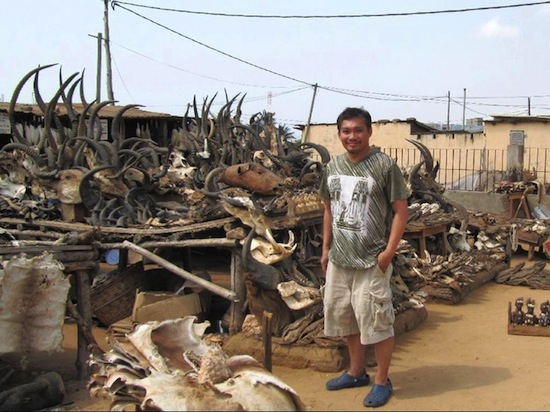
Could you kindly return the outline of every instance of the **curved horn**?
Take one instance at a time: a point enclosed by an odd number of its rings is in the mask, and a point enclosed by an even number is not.
[[[100,196],[91,188],[90,181],[97,172],[114,167],[109,165],[101,166],[91,170],[84,175],[80,183],[79,190],[83,205],[88,209],[91,209],[99,202]]]
[[[143,105],[137,104],[128,104],[119,109],[116,114],[112,122],[111,127],[111,137],[114,144],[117,149],[121,148],[122,139],[120,136],[121,132],[120,125],[123,114],[127,111],[132,108],[143,107]]]
[[[84,107],[88,106],[88,104],[85,98],[84,89],[84,79],[85,67],[82,71],[80,87],[79,90],[80,94],[81,102]],[[96,98],[94,101],[97,100]]]
[[[87,136],[86,121],[86,117],[88,112],[92,106],[94,104],[95,104],[96,100],[93,100],[93,101],[83,107],[83,110],[80,116],[77,129],[77,136],[81,136],[82,137]]]
[[[28,143],[19,132],[16,127],[14,112],[15,114],[15,106],[20,93],[23,87],[28,80],[36,73],[44,69],[57,65],[57,63],[44,66],[40,66],[32,70],[25,75],[20,81],[17,85],[12,95],[8,112],[11,129],[14,136],[19,143],[28,145]]]
[[[98,138],[94,138],[94,125],[99,112],[102,108],[110,104],[112,104],[116,103],[116,100],[106,100],[104,101],[99,103],[94,106],[90,114],[89,122],[89,126],[87,132],[87,137],[90,139],[95,140],[99,140],[99,135]]]
[[[59,88],[48,105],[47,110],[45,114],[44,127],[45,137],[49,142],[50,146],[57,152],[57,143],[54,138],[51,132],[51,123],[52,119],[57,118],[54,112],[54,108],[56,108],[58,99],[64,91],[64,90],[70,83],[78,74],[78,72],[70,76]],[[39,145],[39,149],[41,149],[44,142],[44,138]],[[59,132],[62,132],[62,124],[60,129]]]
[[[67,113],[72,123],[77,121],[77,115],[74,109],[73,104],[73,96],[77,86],[82,82],[82,78],[80,77],[81,78],[77,79],[75,83],[73,83],[69,89],[66,96],[65,96],[64,92],[62,95],[63,101],[66,107],[67,111]]]
[[[408,141],[414,145],[419,149],[424,160],[425,160],[426,170],[431,173],[433,170],[433,158],[430,151],[429,150],[426,146],[419,142],[414,140],[408,139],[406,140]]]
[[[23,151],[26,154],[33,159],[34,162],[39,168],[46,167],[46,162],[34,149],[29,146],[25,144],[17,143],[8,143],[1,148],[0,151],[6,151],[16,149]]]
[[[315,150],[319,155],[321,159],[321,164],[325,165],[329,162],[331,158],[330,154],[328,150],[325,146],[311,142],[303,142],[305,143],[301,143],[299,147],[302,149],[307,148],[311,148]]]

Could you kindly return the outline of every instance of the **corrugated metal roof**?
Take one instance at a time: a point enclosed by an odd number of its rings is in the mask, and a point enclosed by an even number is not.
[[[146,111],[139,108],[132,108],[124,112],[123,118],[146,119],[171,119],[179,119],[184,116],[174,116],[170,114],[164,113]],[[44,114],[38,105],[34,104],[30,104],[16,103],[15,108],[15,112],[22,113],[32,114],[36,116],[43,116]],[[99,112],[99,118],[114,118],[119,111],[123,106],[109,105],[102,108]],[[63,116],[68,114],[64,104],[58,104],[56,110],[57,116]],[[8,112],[10,104],[9,102],[0,102],[0,112]],[[73,107],[78,114],[82,113],[84,106],[81,104],[74,104]]]

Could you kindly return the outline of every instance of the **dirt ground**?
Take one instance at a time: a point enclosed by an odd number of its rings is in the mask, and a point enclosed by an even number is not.
[[[398,336],[390,373],[394,388],[394,394],[390,402],[378,410],[446,411],[450,410],[471,411],[513,410],[517,411],[550,410],[550,374],[547,369],[550,364],[549,337],[511,335],[507,333],[507,317],[508,303],[519,297],[534,298],[538,306],[541,302],[550,298],[550,290],[533,290],[527,287],[502,285],[490,281],[468,295],[461,303],[454,305],[427,303],[428,318],[413,330]],[[310,369],[294,369],[273,365],[273,373],[292,387],[298,393],[308,410],[366,410],[362,403],[370,388],[359,388],[333,392],[325,391],[325,381],[338,374],[321,372]],[[31,360],[31,366],[40,366],[61,373],[66,383],[66,394],[63,404],[51,410],[77,410],[88,411],[109,410],[108,401],[89,397],[85,383],[76,381],[75,361],[76,357],[76,325],[65,325],[64,352],[45,358]],[[512,261],[512,266],[526,259],[526,254],[519,252]],[[98,340],[104,339],[105,330],[99,329],[93,332]],[[545,260],[544,254],[534,260]],[[370,373],[374,373],[374,368],[369,368]],[[533,262],[525,262],[529,267]]]

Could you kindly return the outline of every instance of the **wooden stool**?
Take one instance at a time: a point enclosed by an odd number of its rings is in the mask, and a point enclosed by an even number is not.
[[[445,236],[447,232],[447,224],[441,224],[439,225],[429,226],[425,226],[418,229],[406,230],[403,236],[403,239],[410,240],[419,240],[419,255],[423,260],[426,256],[426,237],[436,235],[440,235]],[[443,239],[443,251],[445,255],[447,254],[446,239]]]
[[[527,199],[527,195],[523,193],[508,193],[509,207],[509,216],[512,218],[518,217],[520,210],[523,210],[526,218],[531,219],[532,217],[529,205]]]

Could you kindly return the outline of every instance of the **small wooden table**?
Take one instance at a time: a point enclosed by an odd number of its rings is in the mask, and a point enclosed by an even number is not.
[[[426,256],[426,237],[431,236],[438,235],[445,236],[447,232],[447,224],[438,224],[440,225],[427,226],[406,230],[403,235],[403,239],[410,240],[418,240],[419,245],[418,246],[420,256],[423,260]],[[444,254],[447,254],[447,244],[446,239],[443,239],[443,250]]]

